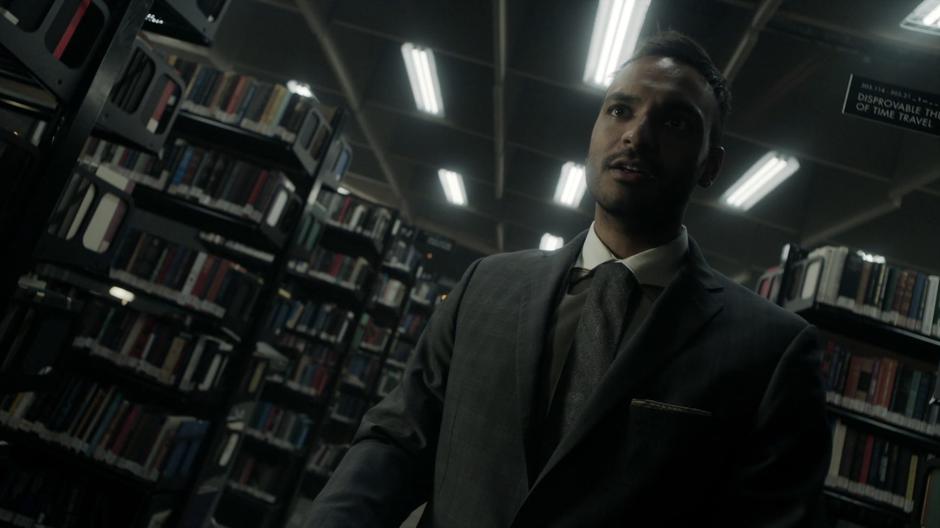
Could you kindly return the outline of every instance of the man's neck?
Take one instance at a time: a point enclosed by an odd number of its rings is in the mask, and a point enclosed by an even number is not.
[[[595,209],[594,229],[598,237],[617,258],[622,259],[627,258],[644,251],[666,244],[679,235],[681,226],[681,219],[674,222],[661,223],[655,226],[639,226],[624,219],[612,215],[598,205]]]

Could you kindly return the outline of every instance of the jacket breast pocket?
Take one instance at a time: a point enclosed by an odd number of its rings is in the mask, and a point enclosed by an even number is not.
[[[647,485],[658,483],[666,487],[674,486],[676,482],[707,481],[714,477],[722,457],[720,453],[722,448],[715,419],[708,410],[665,402],[634,399],[629,403],[626,427],[625,458],[623,462],[632,474],[645,476]]]

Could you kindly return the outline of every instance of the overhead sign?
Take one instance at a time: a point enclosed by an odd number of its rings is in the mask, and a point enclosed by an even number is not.
[[[906,129],[940,136],[940,95],[918,91],[857,76],[851,74],[842,111],[843,113],[885,123]]]

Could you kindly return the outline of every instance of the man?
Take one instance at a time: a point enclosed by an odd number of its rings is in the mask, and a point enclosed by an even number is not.
[[[491,256],[474,263],[430,321],[398,389],[366,415],[354,443],[315,504],[310,527],[396,527],[415,506],[428,500],[421,526],[447,527],[744,526],[793,527],[811,524],[828,464],[830,444],[813,329],[805,321],[767,302],[709,268],[681,221],[693,187],[712,185],[722,163],[721,131],[730,98],[723,79],[703,49],[686,37],[670,32],[650,39],[614,77],[594,125],[587,163],[588,186],[597,204],[593,226],[556,252],[529,251]]]

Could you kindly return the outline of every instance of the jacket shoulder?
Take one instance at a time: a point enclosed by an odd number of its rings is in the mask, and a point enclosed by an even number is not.
[[[726,308],[730,311],[731,316],[748,321],[761,323],[755,330],[761,327],[775,330],[775,333],[797,335],[809,326],[808,322],[797,314],[786,310],[716,271],[715,276],[724,288]]]

